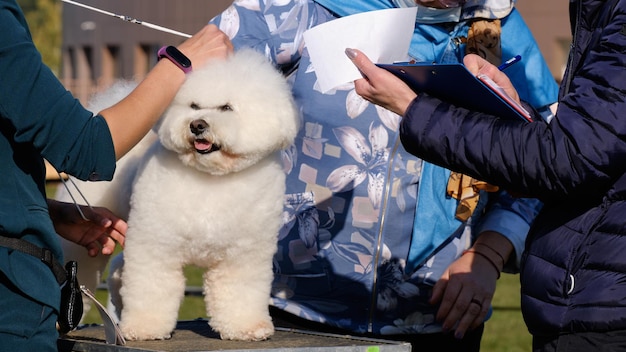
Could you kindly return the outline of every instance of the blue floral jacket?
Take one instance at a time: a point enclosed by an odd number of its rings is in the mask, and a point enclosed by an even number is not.
[[[288,175],[284,219],[274,263],[275,275],[271,301],[274,306],[304,318],[361,333],[392,334],[433,332],[442,330],[433,318],[437,308],[427,303],[432,286],[447,267],[471,244],[473,235],[485,230],[497,231],[509,238],[516,248],[516,260],[520,257],[526,233],[541,204],[533,199],[515,199],[502,192],[495,197],[481,197],[479,209],[466,225],[454,218],[457,201],[445,196],[449,171],[425,162],[407,153],[400,143],[398,129],[401,117],[359,98],[350,83],[326,94],[320,93],[302,35],[307,29],[336,18],[341,14],[336,8],[331,11],[312,0],[239,0],[212,21],[231,37],[236,47],[252,47],[266,54],[290,79],[303,123],[295,143],[284,155],[285,168]],[[504,22],[504,30],[514,32],[517,43],[503,43],[503,56],[522,54],[526,63],[516,65],[520,94],[539,109],[556,101],[557,87],[530,34],[514,9]],[[416,59],[443,62],[459,62],[465,49],[452,39],[467,34],[468,26],[462,22],[449,32],[435,26],[417,26],[411,48],[426,47]],[[508,269],[514,273],[518,268],[514,259]],[[392,3],[378,0],[378,4],[390,7]],[[534,90],[534,85],[548,89]]]

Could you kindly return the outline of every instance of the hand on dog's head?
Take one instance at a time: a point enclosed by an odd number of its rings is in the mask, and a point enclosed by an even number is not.
[[[288,83],[279,71],[261,54],[251,49],[245,49],[237,52],[226,60],[215,61],[198,70],[191,72],[172,103],[165,113],[156,129],[162,144],[167,148],[177,153],[185,164],[205,172],[216,175],[239,171],[292,144],[299,127],[299,119]]]

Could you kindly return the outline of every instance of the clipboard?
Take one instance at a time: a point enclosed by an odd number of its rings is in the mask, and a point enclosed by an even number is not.
[[[494,82],[488,77],[483,75],[475,76],[462,64],[398,63],[394,64],[378,64],[376,65],[387,70],[401,79],[418,93],[423,92],[461,107],[508,119],[521,119],[527,122],[532,122],[530,115],[523,107],[513,100]]]

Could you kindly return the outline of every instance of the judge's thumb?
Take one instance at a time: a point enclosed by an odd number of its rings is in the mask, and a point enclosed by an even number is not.
[[[345,53],[348,57],[355,65],[364,77],[368,76],[368,72],[372,66],[374,66],[370,59],[358,49],[346,48]]]
[[[500,72],[497,66],[492,64],[480,56],[475,54],[469,54],[464,57],[463,62],[468,71],[475,75],[484,74],[494,79]]]
[[[463,58],[463,62],[468,71],[475,75],[482,73],[481,70],[488,62],[481,57],[477,55],[473,54],[468,54]]]

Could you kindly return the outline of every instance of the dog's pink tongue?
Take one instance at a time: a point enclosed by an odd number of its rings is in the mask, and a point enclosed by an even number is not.
[[[212,145],[213,144],[205,140],[195,140],[194,145],[195,149],[199,151],[206,151],[211,149]]]

